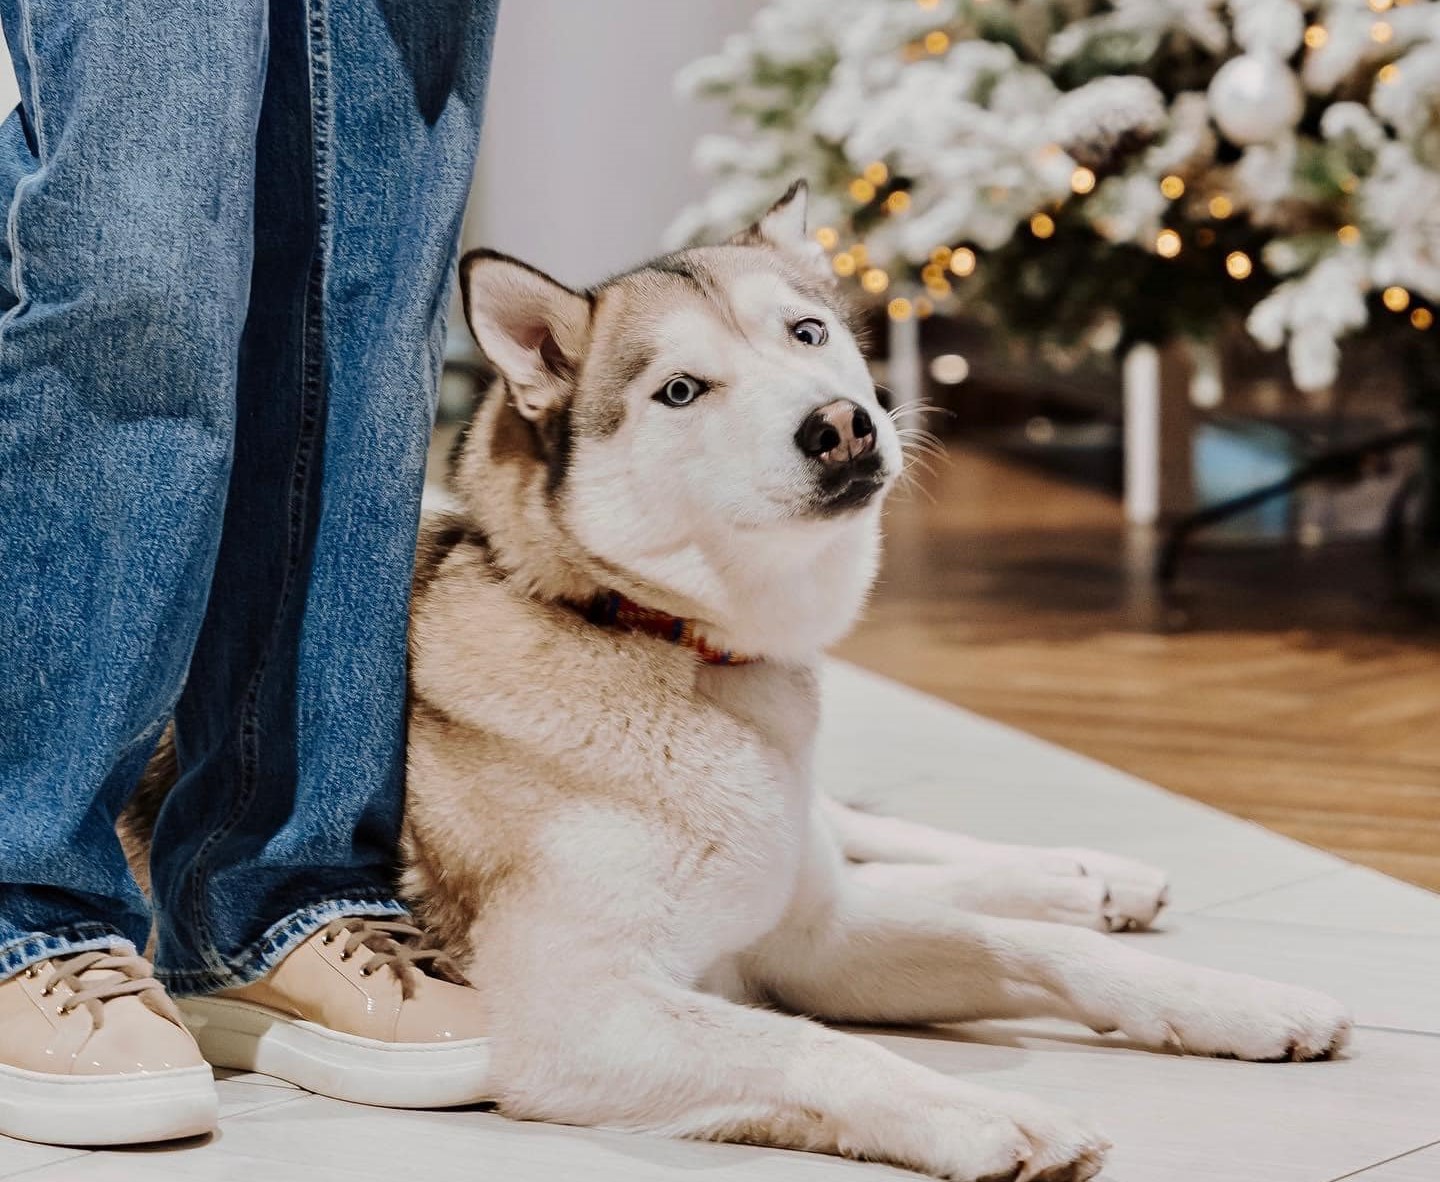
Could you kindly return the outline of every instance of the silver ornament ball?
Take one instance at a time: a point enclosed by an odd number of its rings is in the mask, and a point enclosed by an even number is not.
[[[1303,111],[1303,97],[1298,79],[1283,61],[1271,55],[1246,53],[1231,59],[1216,72],[1207,91],[1209,108],[1217,126],[1230,142],[1244,146],[1272,141],[1297,123]]]

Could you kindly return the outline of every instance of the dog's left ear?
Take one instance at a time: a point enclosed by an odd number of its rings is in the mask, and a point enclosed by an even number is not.
[[[536,422],[569,397],[588,341],[592,307],[590,297],[568,288],[542,272],[497,252],[478,249],[467,254],[459,263],[465,316],[478,345],[510,384],[517,409],[526,418]]]
[[[756,222],[730,239],[732,245],[771,245],[829,279],[834,279],[819,244],[807,236],[806,225],[808,201],[808,183],[801,178]]]

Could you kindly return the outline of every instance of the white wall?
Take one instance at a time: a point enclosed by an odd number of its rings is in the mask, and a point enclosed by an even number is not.
[[[672,78],[681,66],[718,48],[726,35],[745,27],[761,0],[502,0],[484,139],[466,245],[486,245],[514,254],[575,284],[588,284],[657,252],[664,227],[700,187],[688,164],[696,136],[717,123],[717,112],[675,98]]]
[[[3,38],[3,33],[0,33],[0,116],[7,115],[19,102],[19,93],[10,56]]]

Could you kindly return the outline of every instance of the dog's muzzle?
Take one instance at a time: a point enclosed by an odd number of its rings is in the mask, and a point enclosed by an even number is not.
[[[815,409],[805,418],[795,436],[796,445],[805,456],[817,464],[818,508],[824,513],[831,514],[861,507],[875,497],[885,486],[883,462],[878,450],[875,424],[867,410],[849,399],[838,399]]]

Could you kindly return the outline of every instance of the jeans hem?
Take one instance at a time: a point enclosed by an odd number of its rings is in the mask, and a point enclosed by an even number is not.
[[[326,924],[338,918],[365,916],[407,916],[408,909],[389,895],[349,895],[309,906],[291,914],[272,926],[253,944],[233,957],[216,959],[221,967],[183,970],[157,968],[155,975],[174,996],[199,995],[247,985],[267,975],[293,950]]]
[[[53,957],[88,951],[118,949],[125,955],[133,955],[136,951],[134,945],[117,931],[104,924],[88,921],[64,926],[53,932],[28,934],[0,947],[0,981],[6,980],[33,964]]]

